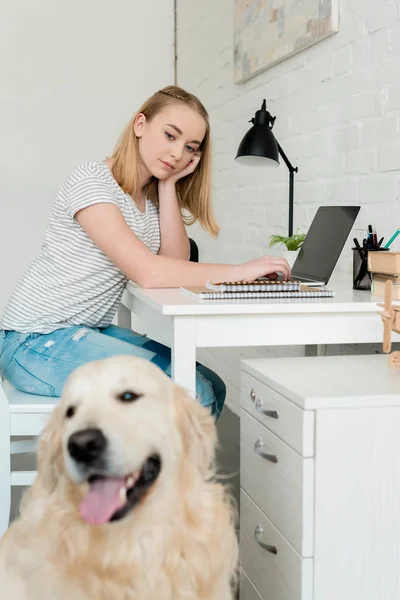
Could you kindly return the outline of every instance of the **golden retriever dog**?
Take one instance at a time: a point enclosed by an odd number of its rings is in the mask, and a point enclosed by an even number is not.
[[[234,510],[228,493],[215,479],[213,467],[216,436],[214,420],[207,410],[174,383],[156,366],[139,358],[119,356],[82,365],[68,379],[60,403],[54,411],[40,439],[37,478],[21,502],[21,514],[0,541],[0,580],[1,598],[12,600],[229,600],[234,596],[238,550],[234,524]]]

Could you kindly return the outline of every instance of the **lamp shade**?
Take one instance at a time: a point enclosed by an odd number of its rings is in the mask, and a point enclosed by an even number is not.
[[[270,125],[274,120],[266,109],[263,107],[255,113],[255,117],[251,120],[253,125],[245,135],[242,140],[239,146],[236,158],[241,164],[257,165],[264,164],[279,166],[279,153],[277,140],[275,138]]]

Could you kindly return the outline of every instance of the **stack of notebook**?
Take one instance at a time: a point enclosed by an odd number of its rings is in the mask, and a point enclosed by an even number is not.
[[[234,282],[225,282],[217,283],[207,282],[205,287],[181,287],[181,292],[195,297],[199,299],[230,299],[287,298],[331,297],[335,296],[334,292],[323,287],[319,288],[314,288],[304,285],[297,281],[291,281],[277,282],[273,280],[266,280],[265,278],[251,282],[246,282],[242,281]]]

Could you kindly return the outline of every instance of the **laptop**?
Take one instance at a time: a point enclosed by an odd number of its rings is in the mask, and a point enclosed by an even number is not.
[[[318,208],[302,246],[292,268],[291,279],[312,286],[322,286],[327,284],[331,276],[360,209],[360,206],[323,206]]]

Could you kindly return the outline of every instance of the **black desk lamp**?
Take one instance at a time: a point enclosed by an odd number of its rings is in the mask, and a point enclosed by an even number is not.
[[[293,167],[272,132],[272,130],[276,117],[272,117],[270,113],[266,110],[266,100],[264,99],[260,110],[255,113],[255,117],[251,119],[252,127],[245,135],[239,146],[236,158],[241,164],[254,165],[262,164],[279,165],[279,154],[289,169],[289,224],[288,231],[289,237],[293,235],[293,210],[294,188],[294,173],[298,171],[298,167]]]

